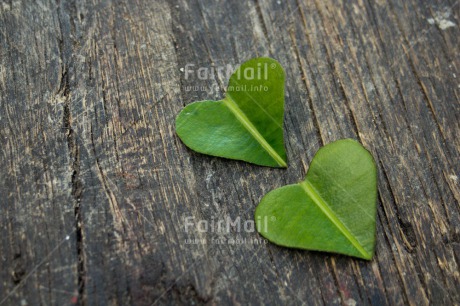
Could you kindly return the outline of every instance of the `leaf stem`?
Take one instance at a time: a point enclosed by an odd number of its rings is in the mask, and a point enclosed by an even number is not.
[[[367,252],[353,235],[348,229],[340,220],[326,202],[321,196],[313,185],[307,180],[304,181],[299,183],[299,184],[313,201],[322,211],[326,216],[342,233],[350,242],[362,255],[365,258],[370,259],[371,255]]]
[[[223,100],[224,103],[235,116],[239,122],[243,125],[254,138],[281,167],[287,167],[286,163],[283,159],[264,138],[257,129],[250,121],[248,118],[233,100],[227,95]]]

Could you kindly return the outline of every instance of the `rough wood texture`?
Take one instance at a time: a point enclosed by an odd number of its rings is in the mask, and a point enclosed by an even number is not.
[[[397,305],[460,304],[460,187],[460,112],[459,3],[455,1],[380,0],[376,1],[219,1],[43,0],[37,1],[3,0],[0,7],[0,305],[133,305],[188,304]],[[371,262],[323,253],[291,250],[268,244],[212,244],[213,238],[258,238],[258,233],[236,232],[235,228],[229,233],[201,233],[195,228],[185,233],[184,220],[187,216],[211,221],[228,216],[251,221],[257,203],[265,193],[277,187],[302,180],[315,151],[322,145],[344,137],[358,138],[375,156],[379,170],[378,232],[376,254]],[[181,68],[190,63],[198,67],[235,65],[258,55],[276,57],[287,70],[285,132],[289,164],[288,170],[268,168],[196,154],[185,147],[174,133],[174,118],[185,104],[201,99],[222,97],[226,79],[186,78]],[[207,239],[207,244],[185,244],[187,238]],[[205,86],[204,90],[189,90],[191,85]]]

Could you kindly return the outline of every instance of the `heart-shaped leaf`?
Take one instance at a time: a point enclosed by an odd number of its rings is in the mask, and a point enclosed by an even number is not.
[[[263,197],[255,212],[256,229],[265,237],[273,243],[283,246],[311,250],[325,251],[339,253],[370,260],[373,256],[375,240],[375,226],[377,187],[377,172],[375,163],[370,153],[356,141],[349,139],[344,139],[326,145],[317,152],[312,161],[304,181],[293,185],[289,185],[273,190]]]
[[[287,167],[283,136],[284,92],[284,83],[285,77],[284,70],[278,62],[270,58],[255,58],[244,63],[234,72],[230,78],[225,98],[219,101],[200,101],[189,104],[181,111],[176,120],[176,131],[181,140],[190,148],[198,152],[210,155],[245,161],[264,166],[279,167]]]

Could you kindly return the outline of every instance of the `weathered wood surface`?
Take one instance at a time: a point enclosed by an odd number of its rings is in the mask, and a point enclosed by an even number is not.
[[[124,1],[2,0],[0,8],[0,305],[70,305],[234,304],[421,305],[460,305],[460,191],[459,185],[460,136],[459,1],[258,1]],[[257,233],[201,233],[193,228],[186,234],[183,220],[188,216],[209,221],[227,217],[251,220],[258,201],[267,191],[302,179],[316,150],[323,144],[345,137],[358,138],[375,156],[379,170],[378,234],[375,258],[369,262],[329,254],[285,249],[269,244],[212,244],[212,238],[258,238]],[[216,78],[201,80],[195,77],[186,78],[182,70],[188,63],[200,67],[235,65],[258,55],[276,57],[287,70],[285,132],[289,169],[280,170],[196,154],[185,147],[174,133],[174,117],[186,103],[222,97],[226,79]],[[187,238],[207,239],[207,244],[186,245]],[[191,91],[189,85],[205,86],[205,90]]]

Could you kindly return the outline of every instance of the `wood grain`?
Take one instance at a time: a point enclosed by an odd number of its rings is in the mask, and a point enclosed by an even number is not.
[[[0,7],[0,305],[160,305],[164,304],[413,305],[460,305],[460,167],[460,108],[459,1],[380,0],[376,1],[214,1],[44,0],[36,1],[4,0]],[[210,221],[225,218],[252,220],[255,207],[266,191],[302,180],[318,147],[346,136],[357,139],[374,154],[379,170],[379,193],[376,255],[370,262],[330,254],[292,250],[248,241],[260,238],[257,233],[232,230],[228,233],[201,232],[195,226],[185,232],[185,218]],[[270,56],[280,61],[286,71],[286,106],[284,130],[289,161],[288,170],[273,169],[201,155],[188,150],[175,135],[174,118],[183,106],[197,100],[222,98],[227,79],[219,76],[202,80],[194,76],[185,78],[184,67],[188,64],[207,68],[239,64],[255,56]],[[186,239],[204,240],[208,243],[187,244]],[[246,243],[228,243],[228,239],[247,239]]]

